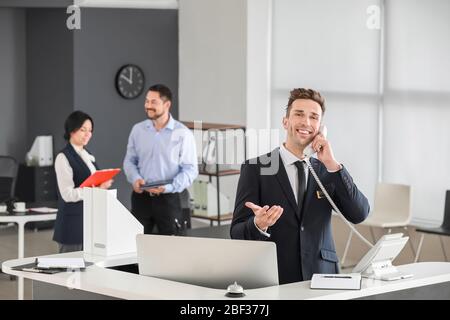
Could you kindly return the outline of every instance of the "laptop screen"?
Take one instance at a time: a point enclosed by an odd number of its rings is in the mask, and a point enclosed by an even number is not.
[[[219,239],[138,234],[136,238],[137,244],[137,254],[139,274],[190,284],[219,289],[226,289],[228,285],[236,282],[242,285],[244,289],[250,289],[278,285],[278,269],[275,243],[271,242],[243,240]]]

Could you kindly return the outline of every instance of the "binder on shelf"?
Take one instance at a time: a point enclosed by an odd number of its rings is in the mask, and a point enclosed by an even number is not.
[[[96,187],[107,181],[111,179],[118,174],[121,170],[122,169],[116,168],[114,169],[110,169],[98,170],[95,172],[84,181],[83,182],[79,187],[81,188],[88,187]]]

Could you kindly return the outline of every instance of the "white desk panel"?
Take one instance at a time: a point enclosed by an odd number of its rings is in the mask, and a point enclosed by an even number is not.
[[[11,270],[11,267],[32,262],[34,258],[10,260],[3,263],[2,270],[6,273],[58,286],[81,290],[101,295],[122,299],[203,300],[213,300],[230,299],[234,301],[249,299],[254,300],[326,299],[352,299],[387,293],[441,283],[450,282],[450,263],[444,262],[423,262],[398,266],[399,271],[415,274],[412,278],[386,282],[379,280],[363,279],[361,290],[313,290],[309,288],[310,281],[300,282],[257,289],[245,290],[245,298],[229,298],[225,296],[226,290],[215,289],[203,287],[129,273],[105,268],[105,266],[113,266],[137,263],[136,255],[116,256],[108,259],[85,255],[81,252],[70,253],[53,255],[50,257],[84,257],[86,261],[94,262],[94,265],[88,266],[84,272],[67,272],[49,275],[45,274],[16,271]]]

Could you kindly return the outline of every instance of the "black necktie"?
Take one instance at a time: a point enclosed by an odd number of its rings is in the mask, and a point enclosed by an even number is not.
[[[306,181],[303,163],[303,161],[297,161],[294,163],[297,168],[298,181],[297,200],[299,210],[298,212],[299,216],[301,216],[303,201],[306,191]]]

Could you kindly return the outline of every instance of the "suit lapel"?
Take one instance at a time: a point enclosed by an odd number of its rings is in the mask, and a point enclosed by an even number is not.
[[[298,213],[298,208],[292,188],[284,166],[284,164],[279,153],[279,149],[275,149],[273,152],[278,156],[279,162],[279,167],[277,173],[276,172],[276,177],[289,203],[296,214],[297,218],[299,218]]]
[[[308,168],[308,180],[305,198],[303,204],[303,208],[302,216],[303,222],[308,211],[304,208],[308,208],[312,199],[316,196],[316,191],[318,187],[317,183]],[[319,169],[319,164],[317,160],[313,158],[310,158],[310,161],[311,165],[316,173],[318,173]]]

